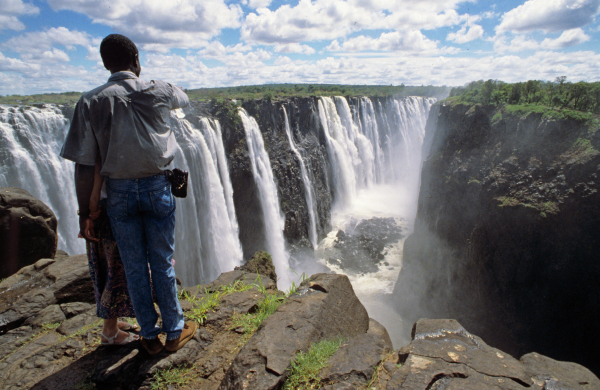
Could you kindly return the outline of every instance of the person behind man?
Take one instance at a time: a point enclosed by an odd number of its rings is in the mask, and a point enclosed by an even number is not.
[[[60,156],[75,162],[75,182],[80,214],[80,232],[86,239],[90,238],[85,226],[89,212],[89,201],[93,186],[95,158],[99,154],[102,165],[101,174],[106,177],[107,211],[125,270],[128,288],[138,322],[141,328],[142,344],[150,354],[157,354],[164,348],[170,351],[177,351],[192,337],[198,326],[193,322],[185,323],[177,292],[175,273],[172,263],[175,229],[175,200],[164,171],[173,160],[177,147],[169,122],[170,111],[185,106],[190,102],[183,89],[162,81],[145,81],[138,78],[141,71],[137,46],[125,36],[112,34],[104,38],[100,46],[100,52],[105,68],[111,72],[107,83],[83,95],[77,104],[71,125]],[[158,316],[154,306],[152,289],[156,296],[162,319],[162,329],[157,326]],[[162,330],[167,340],[164,346],[158,337]]]

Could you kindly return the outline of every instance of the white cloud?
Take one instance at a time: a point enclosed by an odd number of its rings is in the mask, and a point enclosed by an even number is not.
[[[36,71],[40,69],[40,64],[35,64],[29,63],[18,59],[7,57],[0,51],[0,68],[3,71],[12,71],[26,73],[33,71]]]
[[[115,31],[126,35],[139,45],[145,50],[167,52],[174,47],[186,49],[200,48],[206,45],[207,41],[220,33],[223,28],[236,28],[240,26],[240,19],[243,13],[239,4],[228,4],[223,0],[100,0],[96,1],[76,0],[47,0],[54,10],[71,10],[85,14],[95,22],[112,27]]]
[[[446,39],[454,42],[460,44],[466,43],[480,38],[484,35],[484,30],[482,26],[475,24],[470,26],[464,25],[460,30],[455,33],[449,33]]]
[[[524,35],[519,35],[514,38],[507,44],[504,36],[497,37],[494,48],[500,52],[519,52],[529,50],[557,50],[577,45],[589,41],[591,38],[581,29],[574,29],[565,31],[556,39],[546,38],[541,43]]]
[[[573,46],[589,41],[590,37],[581,29],[577,28],[577,29],[568,30],[563,32],[560,37],[556,39],[545,38],[541,45],[543,49],[560,49]]]
[[[271,4],[272,0],[242,0],[242,4],[243,4],[255,9],[258,8],[267,7]]]
[[[25,25],[18,19],[19,16],[24,15],[34,15],[39,13],[39,8],[27,3],[25,3],[21,0],[3,0],[0,3],[0,31],[5,29],[16,30],[21,30],[25,29]]]
[[[335,39],[328,47],[324,48],[329,51],[349,51],[353,52],[366,51],[386,51],[423,52],[431,52],[437,50],[437,43],[427,38],[419,31],[397,31],[389,33],[382,33],[379,38],[373,38],[366,36],[360,36],[349,39],[341,44]]]
[[[536,30],[542,30],[546,32],[555,32],[582,27],[592,22],[600,9],[600,0],[528,0],[523,4],[504,14],[502,18],[502,22],[496,27],[496,32],[501,33],[507,31],[520,32],[524,32]]]
[[[69,62],[69,56],[62,50],[55,48],[58,45],[64,46],[68,50],[74,50],[77,46],[81,46],[87,49],[89,53],[98,52],[97,39],[95,40],[87,33],[74,30],[70,30],[64,27],[59,27],[49,29],[44,31],[30,32],[13,37],[2,43],[1,46],[6,49],[20,54],[23,59],[32,62],[45,62],[49,61],[54,62],[58,61]],[[88,54],[89,57],[94,58],[93,54]]]
[[[241,29],[241,38],[252,43],[270,44],[299,43],[320,40],[332,40],[344,37],[351,33],[365,29],[388,30],[410,30],[433,29],[438,27],[455,25],[466,20],[466,16],[459,15],[455,9],[463,0],[412,0],[398,1],[376,0],[300,0],[296,6],[284,5],[273,11],[264,7],[247,15]]]
[[[274,46],[274,51],[281,53],[297,53],[309,55],[316,53],[315,49],[307,45],[303,45],[296,43],[290,43],[286,44],[278,44]]]

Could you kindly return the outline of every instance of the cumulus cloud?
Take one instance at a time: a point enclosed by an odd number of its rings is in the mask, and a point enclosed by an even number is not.
[[[539,42],[534,39],[529,38],[525,35],[519,35],[514,38],[507,44],[506,40],[503,36],[496,40],[494,48],[500,52],[519,52],[529,50],[557,50],[578,45],[579,44],[589,41],[591,38],[580,28],[564,31],[557,39],[546,38],[541,42]]]
[[[430,29],[458,24],[466,20],[466,16],[459,15],[455,9],[463,0],[408,0],[404,1],[362,0],[300,0],[296,6],[284,5],[273,11],[267,8],[261,8],[247,15],[241,29],[241,38],[251,43],[272,44],[299,43],[320,40],[332,40],[345,37],[351,33],[365,29],[410,30]]]
[[[19,16],[26,15],[34,15],[39,13],[39,8],[27,3],[25,3],[21,0],[3,0],[0,3],[0,31],[8,29],[13,30],[23,30],[26,26],[19,20]]]
[[[94,23],[100,23],[111,27],[116,31],[130,37],[134,42],[139,43],[144,50],[166,52],[173,47],[188,49],[200,48],[206,45],[207,41],[220,33],[223,28],[236,28],[240,26],[240,19],[243,14],[239,4],[228,4],[223,0],[102,0],[95,1],[74,0],[47,0],[54,10],[72,10],[86,15],[92,19]]]
[[[60,27],[48,29],[44,31],[30,32],[13,37],[2,43],[0,47],[10,51],[18,53],[22,59],[32,63],[65,62],[71,61],[68,54],[63,50],[55,46],[62,46],[67,50],[73,50],[78,46],[85,48],[88,52],[88,59],[99,59],[99,55],[95,54],[98,50],[99,41],[93,38],[87,33],[74,30],[70,30],[64,27]]]
[[[546,32],[555,32],[582,27],[592,22],[600,9],[600,0],[528,0],[523,4],[508,12],[503,15],[501,23],[496,28],[496,32],[501,33],[506,31],[521,32],[525,32],[537,30],[542,30]]]
[[[437,50],[437,43],[427,38],[419,31],[411,30],[413,31],[397,31],[389,33],[382,33],[379,38],[374,38],[366,36],[360,36],[346,40],[341,44],[336,40],[331,43],[325,50],[332,51],[349,51],[353,52],[364,51],[385,51],[428,52]]]
[[[460,44],[466,43],[480,38],[484,35],[484,30],[482,26],[475,24],[470,26],[464,25],[460,30],[455,33],[453,32],[448,34],[446,39],[454,42]]]
[[[280,53],[296,53],[310,55],[316,53],[315,49],[309,46],[296,43],[289,43],[287,44],[278,44],[274,46],[274,51]]]
[[[242,0],[242,4],[246,5],[251,8],[258,8],[267,7],[271,4],[272,0]]]
[[[64,46],[67,50],[73,50],[77,46],[82,46],[90,52],[99,50],[92,37],[87,33],[74,30],[70,30],[64,27],[60,27],[49,29],[44,31],[30,32],[10,38],[1,44],[2,47],[9,50],[20,54],[22,58],[31,61],[39,61],[44,62],[49,61],[53,62],[60,61],[69,61],[68,55],[62,50],[55,48],[55,46],[60,45]]]

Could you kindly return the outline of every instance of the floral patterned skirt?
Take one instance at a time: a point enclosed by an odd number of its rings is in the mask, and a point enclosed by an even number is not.
[[[135,317],[135,313],[128,293],[126,275],[117,245],[110,226],[110,221],[106,211],[105,198],[101,203],[101,216],[94,221],[94,230],[99,242],[87,242],[86,246],[90,273],[94,286],[97,309],[97,316],[104,319],[112,319],[120,317]]]

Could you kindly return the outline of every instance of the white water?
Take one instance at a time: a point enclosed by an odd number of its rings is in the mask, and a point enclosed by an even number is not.
[[[178,276],[186,286],[213,280],[222,272],[233,270],[242,260],[242,252],[233,202],[233,193],[223,146],[220,125],[216,120],[200,119],[201,129],[197,129],[185,119],[182,111],[178,109],[177,116],[172,116],[172,124],[181,153],[176,156],[174,166],[190,171],[190,185],[187,199],[177,199],[176,224],[176,267]],[[49,206],[58,218],[58,248],[72,254],[85,253],[85,245],[83,239],[77,239],[78,228],[77,203],[73,179],[75,164],[59,156],[70,122],[55,105],[46,105],[41,108],[31,107],[13,107],[0,105],[0,187],[18,187],[26,190]]]
[[[269,158],[264,146],[263,138],[256,120],[248,115],[244,109],[240,108],[238,112],[241,118],[245,132],[247,144],[251,162],[251,167],[258,190],[262,210],[265,229],[267,251],[272,257],[278,277],[278,288],[283,291],[291,285],[291,278],[289,266],[289,255],[286,250],[283,233],[285,221],[281,211],[277,191]]]
[[[319,112],[327,142],[328,159],[332,167],[334,205],[332,209],[332,231],[319,245],[317,253],[320,262],[336,273],[344,273],[349,277],[356,293],[371,316],[387,327],[395,346],[402,345],[409,341],[408,336],[400,333],[401,328],[398,324],[402,320],[393,310],[385,305],[383,297],[392,292],[402,265],[402,249],[405,238],[396,243],[387,246],[384,250],[385,256],[376,272],[357,274],[339,267],[336,263],[328,261],[329,257],[334,257],[336,235],[339,230],[347,231],[349,226],[361,220],[376,217],[393,217],[402,228],[404,237],[412,232],[416,212],[421,164],[421,150],[429,108],[436,100],[416,97],[384,100],[385,106],[379,101],[375,103],[365,97],[360,99],[353,112],[343,97],[332,98],[322,97],[319,101]]]
[[[303,182],[306,201],[309,214],[309,239],[313,248],[317,248],[317,244],[316,215],[316,203],[314,199],[313,188],[309,178],[307,170],[303,159],[293,139],[285,107],[282,107],[284,113],[286,133],[292,150],[300,162],[301,174]]]
[[[79,231],[75,190],[73,183],[74,164],[58,156],[70,123],[56,106],[46,105],[42,108],[30,107],[25,108],[0,105],[0,187],[15,187],[23,189],[42,201],[52,209],[58,219],[58,248],[72,254],[85,252],[84,240],[78,240],[77,235]]]
[[[175,159],[174,166],[190,172],[188,191],[188,197],[177,200],[176,225],[176,249],[175,254],[177,274],[184,286],[209,282],[215,279],[223,272],[231,271],[236,266],[241,265],[243,256],[240,241],[237,221],[233,207],[232,191],[218,122],[204,118],[200,121],[201,131],[197,129],[188,121],[182,118],[182,111],[178,110],[177,115],[172,117],[171,125],[175,134],[180,150]]]

